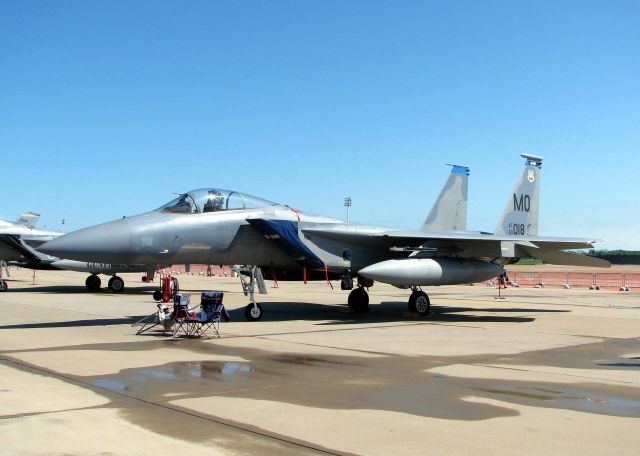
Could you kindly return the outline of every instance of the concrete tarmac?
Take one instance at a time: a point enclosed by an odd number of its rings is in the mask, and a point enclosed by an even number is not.
[[[181,288],[198,303],[201,290],[224,290],[224,302],[233,319],[221,325],[221,339],[174,339],[154,329],[138,336],[132,323],[157,310],[150,293],[158,286],[140,283],[140,274],[122,274],[127,286],[123,294],[85,291],[83,273],[38,270],[33,284],[33,271],[12,269],[8,292],[0,293],[0,454],[32,455],[239,454],[284,455],[303,454],[418,455],[427,454],[637,454],[640,443],[640,304],[638,292],[509,288],[497,299],[497,289],[478,285],[425,288],[432,300],[433,318],[423,319],[407,313],[408,291],[376,283],[370,290],[371,312],[351,314],[346,306],[348,293],[321,283],[282,282],[259,299],[266,311],[262,322],[246,322],[242,313],[247,302],[238,279],[180,275]]]

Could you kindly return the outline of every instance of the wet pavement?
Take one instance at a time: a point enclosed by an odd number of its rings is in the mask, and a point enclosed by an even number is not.
[[[49,399],[62,405],[21,413],[18,406],[0,408],[0,437],[11,449],[29,454],[49,454],[44,446],[15,437],[39,419],[50,419],[56,414],[103,414],[101,433],[113,434],[114,441],[91,442],[94,424],[88,421],[73,424],[88,437],[76,450],[132,455],[153,440],[176,450],[182,444],[192,453],[216,451],[222,454],[421,454],[425,447],[467,455],[481,450],[511,453],[538,453],[543,447],[520,442],[545,436],[551,449],[556,442],[558,452],[598,454],[605,444],[623,454],[633,454],[633,444],[639,444],[640,388],[640,307],[634,295],[606,292],[597,294],[572,290],[507,290],[507,301],[497,301],[485,287],[441,287],[432,293],[436,316],[423,321],[405,313],[405,292],[384,286],[371,291],[372,311],[358,316],[345,311],[345,292],[334,293],[319,285],[286,284],[264,297],[265,321],[250,324],[239,318],[246,301],[233,279],[183,278],[185,290],[222,289],[233,321],[222,324],[222,339],[174,339],[154,330],[137,337],[131,323],[155,307],[144,288],[120,295],[68,293],[66,287],[54,293],[58,282],[80,280],[78,275],[67,273],[47,277],[46,297],[36,288],[0,295],[0,306],[19,302],[28,312],[9,316],[0,327],[0,366],[11,375],[0,381],[0,396],[18,404],[30,400],[30,389],[13,376],[41,381],[69,391]],[[128,425],[141,446],[117,441],[117,428]],[[66,401],[80,390],[93,394],[84,405],[65,408]],[[74,452],[67,441],[52,439],[52,453]],[[573,443],[559,441],[563,432],[578,432]],[[465,442],[442,438],[449,433],[468,436]],[[602,439],[615,428],[615,441]],[[487,432],[481,436],[473,434],[479,425]]]

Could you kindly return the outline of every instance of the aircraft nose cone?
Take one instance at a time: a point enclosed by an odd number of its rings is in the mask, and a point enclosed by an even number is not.
[[[125,219],[121,219],[69,233],[47,242],[38,249],[43,252],[60,258],[91,262],[120,263],[130,263],[132,252],[132,234],[130,226]]]

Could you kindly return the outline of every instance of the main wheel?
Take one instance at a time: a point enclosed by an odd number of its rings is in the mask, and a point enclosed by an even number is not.
[[[369,310],[369,298],[368,294],[364,288],[358,287],[350,292],[348,299],[348,305],[353,311],[358,312],[365,312]]]
[[[7,283],[4,281],[0,281],[0,292],[2,292],[7,291],[8,287]]]
[[[428,316],[430,312],[430,302],[429,298],[427,294],[421,291],[414,293],[416,294],[415,303],[415,310],[419,315],[424,316]]]
[[[100,277],[94,274],[93,274],[89,276],[88,276],[85,282],[86,287],[88,290],[95,291],[100,289],[101,285],[101,281]]]
[[[252,303],[245,307],[245,318],[249,321],[256,321],[260,320],[263,314],[263,310],[260,304],[255,305]]]
[[[408,308],[409,312],[413,313],[417,313],[416,306],[416,301],[418,297],[419,292],[417,291],[413,291],[409,298],[408,303]]]
[[[119,293],[123,291],[125,286],[124,281],[123,279],[117,276],[113,276],[109,281],[108,283],[108,287],[111,291],[115,293]]]
[[[153,293],[153,299],[156,301],[162,301],[162,297],[163,295],[161,290],[155,290]]]

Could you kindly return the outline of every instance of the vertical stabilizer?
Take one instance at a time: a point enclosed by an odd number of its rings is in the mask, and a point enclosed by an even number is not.
[[[520,155],[526,160],[523,172],[513,192],[508,199],[507,204],[495,231],[495,235],[537,236],[538,232],[539,206],[540,180],[540,173],[543,157],[526,154]]]
[[[470,171],[469,167],[457,165],[447,165],[452,167],[450,175],[427,217],[420,231],[466,231],[467,210],[468,178]]]
[[[37,222],[40,217],[40,213],[30,212],[25,212],[18,218],[17,223],[26,226],[30,228],[34,228]]]

